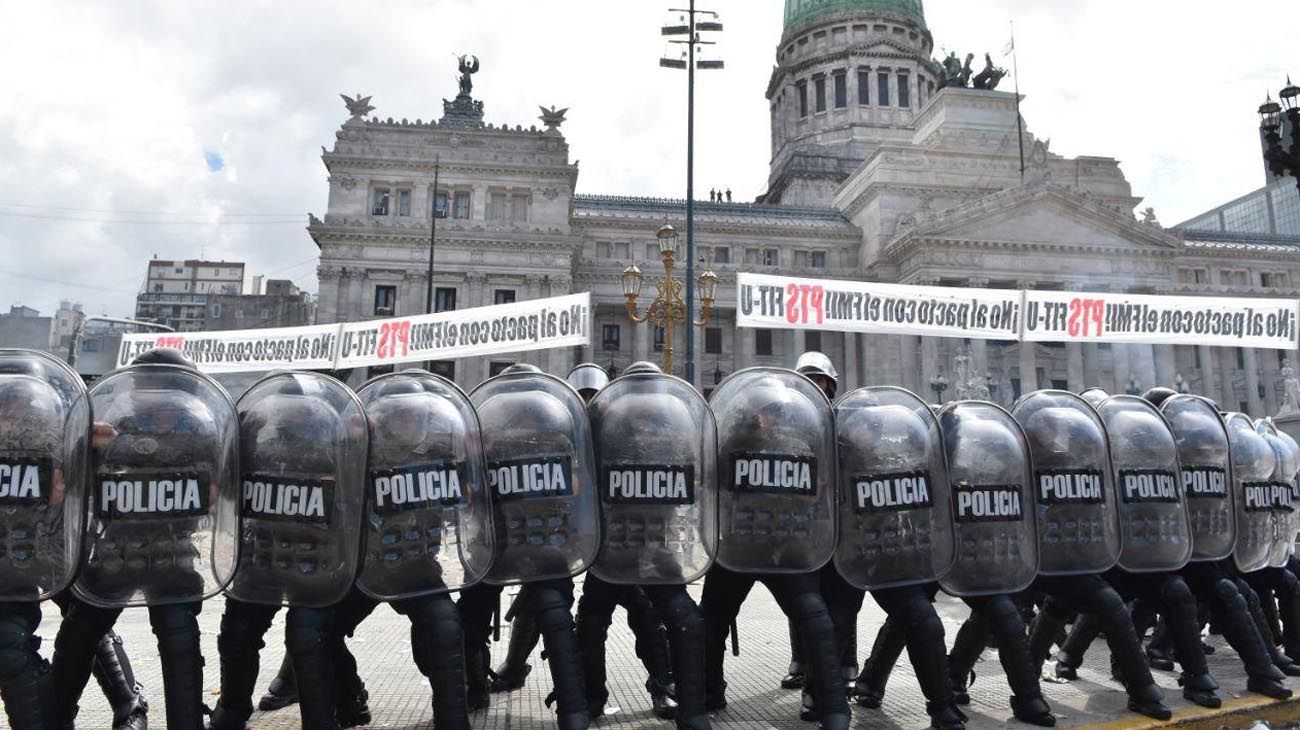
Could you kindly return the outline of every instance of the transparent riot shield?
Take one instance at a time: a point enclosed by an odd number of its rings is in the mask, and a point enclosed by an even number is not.
[[[1232,483],[1236,516],[1236,539],[1233,557],[1238,570],[1243,573],[1255,572],[1267,566],[1275,535],[1273,514],[1271,478],[1276,468],[1276,457],[1272,447],[1264,437],[1255,431],[1252,421],[1246,415],[1239,413],[1228,413],[1225,418],[1230,447]]]
[[[600,497],[603,526],[600,553],[590,572],[608,582],[620,584],[685,584],[701,578],[712,564],[717,550],[717,438],[712,412],[697,391],[683,380],[662,373],[648,372],[619,377],[602,390],[588,405],[596,454],[596,482]]]
[[[709,399],[718,427],[719,508],[720,512],[718,564],[737,572],[776,573],[799,573],[818,569],[832,558],[836,543],[835,454],[834,424],[829,402],[813,382],[789,369],[759,367],[738,371],[722,382]]]
[[[241,484],[241,546],[238,568],[226,594],[241,601],[266,605],[322,607],[337,603],[350,591],[358,572],[362,524],[366,505],[364,483],[368,437],[365,415],[358,397],[342,383],[328,376],[309,372],[283,372],[266,377],[246,391],[237,404],[240,426]]]
[[[994,404],[981,401],[961,401],[947,404],[939,413],[952,491],[956,562],[940,584],[945,591],[959,597],[1015,593],[1029,586],[1037,575],[1039,556],[1029,448],[1024,433],[1009,412]]]
[[[406,371],[378,377],[359,390],[370,430],[366,494],[367,501],[362,569],[357,588],[377,600],[390,601],[457,590],[480,581],[489,569],[494,552],[492,508],[487,486],[478,418],[467,396],[452,381],[421,371]]]
[[[1300,533],[1300,473],[1289,482],[1291,493],[1290,511],[1282,528],[1281,541],[1279,556],[1293,554],[1296,541]],[[1282,424],[1275,419],[1269,419],[1273,424],[1279,437],[1300,463],[1300,445],[1292,434],[1282,428]],[[1285,562],[1287,558],[1281,557],[1281,561]]]
[[[1165,399],[1160,408],[1170,425],[1176,441],[1181,471],[1182,490],[1186,500],[1193,541],[1192,561],[1220,560],[1230,555],[1236,543],[1235,492],[1230,486],[1232,481],[1230,447],[1226,426],[1216,408],[1204,398],[1193,395],[1176,395]]]
[[[839,505],[839,537],[834,556],[836,567],[847,582],[865,591],[933,582],[945,576],[954,561],[952,509],[947,466],[938,421],[925,402],[916,395],[899,387],[865,387],[845,395],[833,407],[837,438]]]
[[[504,585],[575,576],[587,569],[595,558],[600,539],[599,510],[595,489],[594,458],[588,419],[582,398],[564,380],[536,371],[518,370],[503,373],[482,383],[469,394],[479,416],[495,520],[496,553],[485,582]]]
[[[45,353],[28,350],[0,349],[0,603],[40,601],[69,587],[79,568],[83,545],[90,423],[89,406],[81,379],[62,362]]]
[[[1137,396],[1117,394],[1105,400],[1098,409],[1109,433],[1112,460],[1115,471],[1123,538],[1119,566],[1129,572],[1175,571],[1183,567],[1192,555],[1191,528],[1181,483],[1177,446],[1167,421],[1151,403]]]
[[[86,602],[105,607],[150,606],[199,601],[218,593],[230,579],[236,558],[238,529],[237,420],[232,402],[218,383],[194,370],[169,365],[136,365],[117,371],[96,382],[88,393],[93,417],[93,476],[87,523],[87,554],[75,589]]]
[[[1115,488],[1106,429],[1095,409],[1080,396],[1061,390],[1039,390],[1022,397],[1013,410],[1014,416],[1025,432],[1031,451],[1040,554],[1040,574],[1049,576],[1105,573],[1117,563],[1121,550],[1121,534]]]
[[[1296,516],[1293,490],[1297,472],[1300,468],[1300,455],[1294,447],[1294,441],[1280,433],[1269,419],[1260,419],[1255,422],[1255,428],[1269,443],[1275,454],[1275,467],[1269,481],[1273,524],[1273,538],[1268,557],[1268,566],[1277,568],[1285,566],[1292,551],[1295,536],[1293,525]]]

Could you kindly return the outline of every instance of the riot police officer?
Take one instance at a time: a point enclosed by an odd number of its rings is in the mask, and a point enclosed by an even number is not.
[[[711,726],[705,712],[704,622],[698,607],[686,591],[686,584],[703,576],[712,563],[717,544],[716,433],[712,413],[697,391],[684,381],[663,374],[657,366],[646,362],[634,364],[589,403],[603,524],[601,549],[585,580],[583,600],[579,608],[579,638],[586,662],[588,686],[604,692],[603,680],[597,688],[591,674],[604,675],[604,629],[608,624],[614,595],[621,591],[639,590],[669,625],[677,704],[674,716],[679,730],[706,730]],[[598,634],[585,642],[583,622],[592,616],[583,612],[590,595],[601,616]],[[587,652],[590,647],[598,652],[597,662]]]
[[[706,577],[701,607],[706,621],[706,700],[709,710],[726,707],[723,662],[725,635],[753,584],[761,580],[801,631],[817,718],[823,728],[846,728],[850,719],[838,670],[833,625],[819,588],[818,573],[835,551],[834,426],[827,398],[809,379],[788,369],[752,368],[733,374],[714,391],[710,403],[718,423],[721,484],[719,545],[717,561]]]
[[[1192,524],[1192,559],[1179,573],[1198,600],[1219,617],[1225,638],[1240,656],[1248,675],[1247,689],[1281,700],[1292,694],[1282,683],[1283,675],[1273,664],[1244,598],[1222,563],[1233,551],[1237,541],[1237,507],[1242,495],[1241,480],[1249,481],[1256,468],[1251,462],[1251,439],[1232,438],[1215,405],[1201,397],[1178,394],[1167,388],[1152,388],[1142,395],[1165,414],[1177,442],[1184,494]],[[1099,631],[1094,617],[1082,616],[1060,651],[1057,673],[1071,677],[1092,637]],[[1165,637],[1172,641],[1173,633],[1164,621],[1148,649],[1148,657],[1169,656],[1161,650]],[[1134,617],[1142,629],[1150,621],[1149,610],[1140,603]]]
[[[363,482],[366,464],[367,430],[360,400],[344,385],[327,376],[306,372],[284,372],[268,375],[243,394],[238,403],[243,482],[239,561],[229,586],[217,645],[221,656],[222,696],[213,717],[212,728],[242,728],[252,711],[251,700],[263,638],[279,608],[287,605],[286,644],[297,680],[303,726],[328,730],[344,724],[336,715],[337,674],[331,643],[332,608],[350,594],[359,564],[360,530],[365,501]]]
[[[524,610],[533,613],[543,638],[554,683],[557,718],[561,730],[584,730],[589,724],[585,685],[570,612],[573,599],[572,578],[584,571],[595,558],[599,537],[599,509],[593,489],[594,466],[590,430],[582,399],[565,381],[545,374],[532,365],[516,365],[476,387],[470,395],[480,418],[497,534],[497,548],[492,567],[482,583],[462,591],[458,603],[465,639],[469,707],[473,709],[487,706],[487,643],[493,609],[505,584],[525,584]]]
[[[930,407],[913,393],[895,387],[868,387],[850,393],[835,404],[839,485],[839,539],[833,561],[843,581],[857,592],[857,601],[832,600],[832,612],[845,611],[835,622],[841,625],[853,622],[865,591],[889,614],[853,687],[854,700],[863,707],[880,708],[891,671],[906,645],[935,728],[963,728],[964,718],[955,706],[948,668],[943,625],[932,603],[940,580],[951,567],[955,556],[948,471],[939,424]]]
[[[237,424],[234,406],[217,382],[201,375],[178,351],[159,349],[141,354],[130,367],[98,381],[88,394],[96,422],[93,489],[87,517],[89,544],[84,566],[75,588],[79,601],[71,606],[56,638],[54,661],[55,690],[66,713],[61,722],[71,725],[78,699],[91,672],[96,647],[125,607],[147,605],[162,664],[168,728],[191,730],[203,728],[202,667],[197,619],[203,600],[219,591],[235,561],[234,527],[237,510]]]
[[[40,352],[0,349],[0,508],[5,547],[0,556],[0,690],[10,725],[17,730],[41,730],[58,726],[52,681],[47,662],[38,654],[39,638],[35,633],[41,620],[40,602],[69,587],[77,569],[76,557],[81,554],[86,458],[90,434],[89,409],[81,379],[62,363]]]
[[[1164,703],[1163,691],[1154,682],[1124,600],[1099,574],[1118,562],[1123,546],[1118,497],[1111,468],[1110,445],[1105,425],[1091,402],[1105,402],[1106,393],[1093,388],[1077,397],[1062,391],[1038,391],[1021,398],[1011,412],[1026,431],[1040,491],[1043,483],[1051,488],[1046,499],[1039,499],[1040,520],[1058,513],[1078,517],[1072,521],[1062,519],[1056,528],[1046,525],[1040,535],[1044,565],[1033,589],[1046,595],[1041,609],[1029,628],[1029,651],[1036,666],[1040,665],[1072,612],[1093,613],[1101,621],[1122,682],[1129,696],[1128,709],[1163,721],[1173,714]]]
[[[673,719],[678,705],[672,696],[674,680],[668,638],[655,605],[645,589],[633,583],[614,583],[604,580],[594,569],[584,576],[582,596],[577,603],[576,636],[582,654],[589,710],[592,717],[614,712],[618,708],[607,708],[605,642],[615,606],[621,606],[626,610],[628,623],[635,637],[635,650],[648,672],[646,687],[650,694],[654,714],[663,719]],[[569,374],[568,381],[589,405],[610,380],[604,369],[592,362],[577,365]],[[532,620],[526,615],[516,613],[506,665],[511,665],[516,643],[515,631]],[[660,371],[651,363],[635,363],[624,374],[647,376]],[[599,455],[602,449],[599,431],[593,427],[593,438]],[[691,650],[702,659],[702,647]],[[535,641],[535,628],[530,632]],[[610,517],[607,508],[604,518]]]

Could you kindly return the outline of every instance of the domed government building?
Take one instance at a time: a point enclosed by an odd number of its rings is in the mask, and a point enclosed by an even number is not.
[[[1165,228],[1145,213],[1116,159],[1103,156],[1062,157],[1018,121],[1016,96],[997,87],[1001,71],[976,59],[971,70],[956,75],[965,59],[936,59],[921,0],[786,0],[785,25],[765,93],[770,108],[771,160],[766,193],[753,202],[696,202],[696,251],[722,279],[711,322],[696,331],[697,378],[706,392],[718,377],[752,365],[790,366],[803,349],[821,349],[841,370],[843,388],[893,383],[940,401],[987,392],[1003,404],[1029,389],[1102,387],[1113,392],[1175,383],[1257,416],[1276,413],[1284,399],[1284,365],[1294,352],[1185,345],[1026,343],[735,327],[735,276],[740,272],[945,286],[1235,296],[1300,297],[1300,220],[1281,226],[1300,204],[1290,177],[1246,201],[1272,226],[1238,226],[1220,210],[1196,218],[1197,227]],[[563,111],[544,112],[541,129],[488,121],[467,74],[439,121],[379,119],[366,99],[348,99],[349,117],[322,158],[329,173],[329,208],[308,227],[320,250],[319,323],[424,313],[431,216],[436,209],[436,309],[465,308],[590,290],[595,310],[590,347],[461,360],[436,366],[469,388],[518,359],[562,375],[578,361],[595,361],[619,371],[635,360],[657,359],[663,331],[628,320],[619,275],[633,259],[651,277],[660,266],[655,231],[665,221],[684,231],[686,201],[575,192],[579,173],[562,130]]]

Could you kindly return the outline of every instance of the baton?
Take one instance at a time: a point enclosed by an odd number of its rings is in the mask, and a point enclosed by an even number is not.
[[[494,643],[500,643],[501,623],[500,619],[501,613],[501,601],[500,594],[498,594],[498,599],[494,608],[492,618],[493,628],[492,635]]]
[[[730,628],[732,651],[733,656],[740,656],[738,625],[735,619],[733,619],[730,624]]]

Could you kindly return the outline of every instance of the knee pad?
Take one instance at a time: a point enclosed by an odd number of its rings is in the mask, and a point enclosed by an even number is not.
[[[1160,588],[1160,596],[1165,605],[1171,607],[1195,607],[1195,598],[1183,578],[1173,575],[1169,575],[1162,580]]]
[[[824,619],[829,621],[830,617],[828,608],[820,593],[806,592],[793,595],[789,601],[789,605],[796,621],[800,623]]]
[[[995,633],[1010,632],[1017,632],[1023,635],[1025,631],[1024,623],[1016,604],[1007,596],[998,596],[989,601],[982,611]]]
[[[16,620],[12,617],[0,618],[0,682],[20,675],[34,667],[45,667],[45,662],[38,653],[41,638],[33,634],[26,621]]]
[[[326,641],[326,618],[323,610],[311,609],[291,609],[287,617],[285,633],[286,646],[291,653],[314,651]]]
[[[530,594],[531,607],[537,618],[539,628],[542,632],[562,630],[572,623],[570,609],[572,602],[571,594],[566,596],[563,592],[555,588],[538,586],[531,587]]]
[[[679,632],[689,635],[693,634],[703,636],[705,629],[705,624],[703,616],[699,608],[689,596],[683,591],[675,594],[664,603],[663,608],[664,613],[663,618],[665,622]]]
[[[228,604],[221,620],[217,643],[219,654],[233,654],[247,651],[258,652],[265,647],[264,636],[270,625],[270,621],[244,613]]]
[[[174,605],[150,607],[149,611],[152,628],[161,646],[169,642],[187,641],[191,639],[197,640],[199,634],[195,607],[188,604],[179,604]]]

